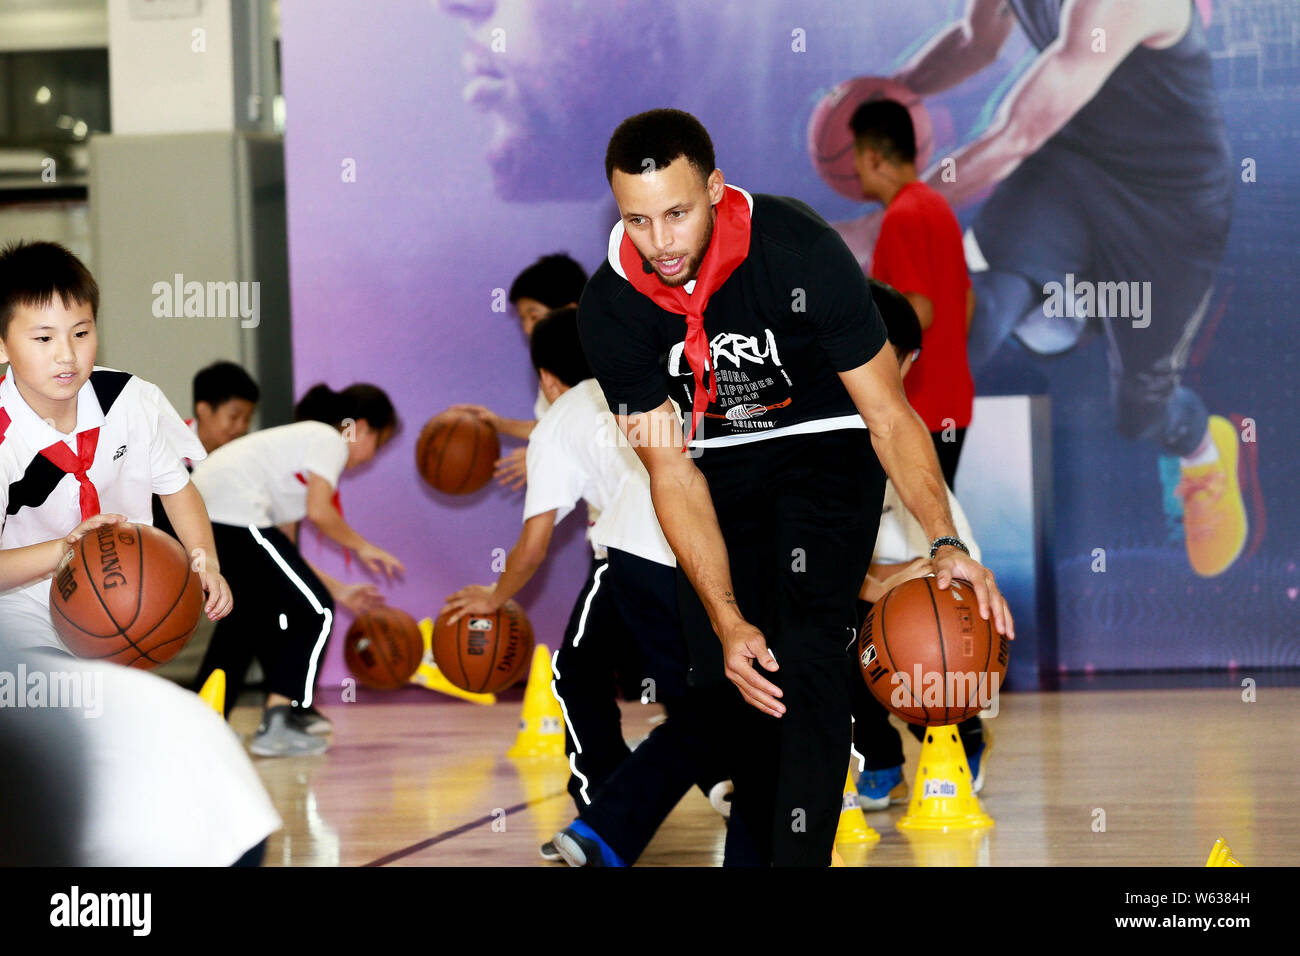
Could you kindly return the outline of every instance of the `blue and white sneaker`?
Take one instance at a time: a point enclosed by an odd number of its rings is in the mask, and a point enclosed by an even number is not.
[[[580,820],[575,820],[570,826],[556,833],[552,842],[564,861],[573,867],[626,867],[627,865],[592,829]]]
[[[858,779],[857,786],[859,797],[859,806],[865,811],[885,810],[892,804],[898,804],[908,801],[908,788],[902,773],[902,765],[897,766],[873,771],[864,771]]]
[[[984,786],[987,757],[991,751],[992,737],[986,723],[983,730],[983,740],[974,752],[967,754],[967,760],[972,777],[972,793],[979,794]]]

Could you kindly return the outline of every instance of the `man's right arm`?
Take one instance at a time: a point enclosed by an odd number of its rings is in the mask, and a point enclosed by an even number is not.
[[[915,54],[893,78],[923,98],[953,87],[993,63],[1010,33],[1016,19],[1004,0],[968,0],[964,17],[953,23]]]
[[[780,689],[762,677],[752,664],[756,660],[770,672],[778,668],[761,632],[743,618],[734,593],[726,548],[705,477],[683,449],[684,439],[679,421],[668,400],[651,412],[614,416],[649,473],[652,500],[662,531],[699,596],[714,630],[722,643],[726,674],[750,704],[775,717],[784,713]]]

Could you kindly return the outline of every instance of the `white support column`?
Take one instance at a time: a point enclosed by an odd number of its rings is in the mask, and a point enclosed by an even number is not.
[[[108,0],[108,23],[112,122],[114,134],[228,131],[271,131],[273,8],[269,0]]]

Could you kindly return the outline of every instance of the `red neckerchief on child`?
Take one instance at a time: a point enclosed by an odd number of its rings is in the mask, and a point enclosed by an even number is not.
[[[99,428],[95,427],[77,434],[77,451],[75,455],[63,441],[59,441],[42,450],[40,454],[63,471],[73,475],[79,483],[79,497],[82,521],[84,521],[100,513],[100,504],[96,488],[87,475],[87,469],[93,464],[97,445]]]
[[[100,505],[97,490],[86,474],[87,470],[93,463],[97,446],[99,427],[77,434],[78,451],[75,456],[65,443],[60,441],[42,450],[40,454],[65,472],[74,475],[79,484],[79,498],[82,520],[86,520],[100,513]],[[11,420],[7,410],[0,408],[0,442],[2,442]],[[0,384],[6,379],[7,375],[0,375]]]
[[[703,315],[711,296],[748,255],[751,229],[751,212],[746,198],[738,189],[726,188],[722,199],[714,208],[716,212],[713,234],[697,275],[693,293],[687,293],[684,286],[671,287],[664,284],[655,273],[646,273],[642,267],[642,257],[625,232],[619,248],[620,263],[629,282],[661,308],[687,317],[684,353],[695,379],[690,427],[685,440],[689,443],[710,402],[716,399],[717,391],[716,375],[709,376],[706,388],[706,373],[712,371],[709,341],[703,327]]]

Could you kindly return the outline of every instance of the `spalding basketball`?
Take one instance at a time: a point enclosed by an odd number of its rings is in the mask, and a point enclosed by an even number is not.
[[[858,651],[862,676],[879,702],[906,722],[926,726],[945,726],[965,720],[991,704],[1004,679],[1009,655],[1009,640],[993,630],[993,621],[980,618],[978,600],[969,583],[959,578],[946,589],[938,589],[933,576],[909,580],[889,591],[872,609],[859,634]]]
[[[424,427],[417,442],[416,454],[417,468],[428,484],[440,491],[451,494],[467,494],[478,490],[489,482],[494,472],[495,463],[500,456],[500,442],[495,430],[472,413],[448,410],[429,420]]]
[[[929,114],[919,97],[902,85],[886,77],[869,76],[855,78],[842,82],[825,95],[813,110],[808,126],[808,150],[815,168],[823,180],[840,195],[858,202],[865,201],[854,163],[854,139],[849,125],[852,115],[862,103],[873,100],[886,99],[898,101],[908,108],[914,128],[917,151],[916,164],[919,171],[927,166],[933,151],[933,125]]]
[[[204,602],[202,586],[178,540],[148,525],[120,523],[98,527],[85,535],[59,563],[51,584],[50,601],[51,619],[66,648],[81,658],[109,661],[148,670],[178,654],[196,628]]]
[[[347,631],[344,644],[345,662],[350,671],[364,686],[379,690],[392,690],[405,686],[418,668],[423,655],[423,640],[416,622],[408,613],[394,607],[380,606],[356,618]]]
[[[432,652],[435,664],[451,683],[464,690],[476,693],[495,693],[507,689],[523,677],[531,664],[533,638],[531,626],[524,612],[513,600],[509,600],[492,615],[465,615],[453,624],[448,624],[444,616],[435,621],[432,639]]]

